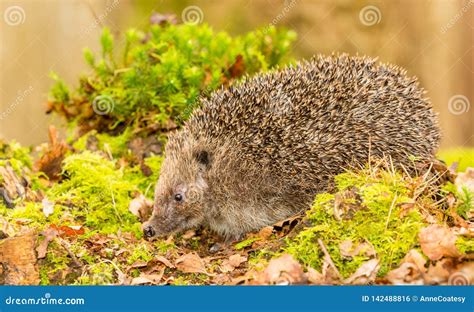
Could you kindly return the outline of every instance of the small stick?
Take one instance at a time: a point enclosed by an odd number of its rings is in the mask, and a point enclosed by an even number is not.
[[[327,262],[333,269],[336,273],[337,277],[341,280],[342,280],[342,277],[340,273],[332,260],[330,255],[321,239],[318,239],[318,243],[320,246],[325,256],[325,259]]]
[[[390,207],[386,222],[385,228],[385,232],[387,230],[389,221],[392,211],[393,208],[398,197],[399,196],[395,195]]]
[[[76,267],[82,267],[82,265],[74,254],[70,249],[67,242],[62,239],[58,237],[55,237],[56,242],[64,248],[67,252],[71,258],[73,262]]]

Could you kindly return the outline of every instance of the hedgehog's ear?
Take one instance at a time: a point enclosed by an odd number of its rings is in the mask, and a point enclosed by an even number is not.
[[[200,165],[204,168],[208,168],[210,165],[210,157],[209,153],[205,150],[199,150],[194,153],[194,156],[199,165]]]

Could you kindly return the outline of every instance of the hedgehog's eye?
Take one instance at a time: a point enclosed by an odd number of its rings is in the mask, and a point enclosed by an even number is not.
[[[183,195],[179,193],[178,193],[174,195],[174,198],[176,202],[181,202],[183,199]]]

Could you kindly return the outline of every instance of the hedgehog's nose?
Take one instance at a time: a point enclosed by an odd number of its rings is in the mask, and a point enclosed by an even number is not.
[[[150,238],[155,236],[156,233],[154,229],[151,225],[147,225],[149,226],[144,227],[143,232],[146,238]]]

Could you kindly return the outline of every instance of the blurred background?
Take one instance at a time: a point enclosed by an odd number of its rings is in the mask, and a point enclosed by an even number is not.
[[[298,34],[293,53],[295,58],[308,58],[317,53],[327,54],[335,51],[377,57],[382,61],[397,64],[407,69],[409,75],[417,75],[439,115],[443,132],[443,147],[474,146],[474,99],[474,52],[473,48],[474,36],[474,0],[427,0],[365,1],[333,0],[329,1],[291,0],[282,1],[264,0],[246,1],[242,0],[210,1],[94,0],[36,0],[20,1],[0,0],[0,139],[17,141],[25,145],[42,143],[47,140],[47,128],[50,123],[59,124],[45,113],[48,91],[53,82],[49,77],[51,70],[57,73],[71,86],[77,86],[79,75],[88,71],[81,49],[87,46],[95,52],[99,52],[99,37],[102,26],[108,26],[119,41],[125,30],[131,27],[140,28],[148,23],[150,15],[154,12],[175,14],[178,20],[182,20],[182,14],[191,6],[197,6],[202,12],[203,22],[210,24],[216,30],[224,30],[234,35],[270,25],[283,26],[294,30]]]

